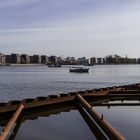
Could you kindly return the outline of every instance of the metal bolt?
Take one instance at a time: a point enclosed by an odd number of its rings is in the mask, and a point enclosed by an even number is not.
[[[103,120],[103,114],[101,114],[101,120]]]
[[[92,110],[92,106],[91,104],[91,108]]]

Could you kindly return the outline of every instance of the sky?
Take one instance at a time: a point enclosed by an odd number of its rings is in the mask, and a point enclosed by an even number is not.
[[[81,56],[92,57],[94,56],[99,57],[104,56],[112,54],[117,54],[122,56],[135,57],[137,58],[140,57],[140,14],[140,0],[0,0],[0,52],[7,54],[13,53],[17,53],[22,54],[22,53],[33,54],[43,54],[61,56],[67,57],[65,56],[83,57]]]

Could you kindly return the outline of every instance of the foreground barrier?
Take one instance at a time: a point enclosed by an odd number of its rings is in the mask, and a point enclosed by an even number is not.
[[[106,134],[111,140],[125,140],[125,139],[116,129],[112,127],[110,123],[109,123],[104,119],[103,115],[101,115],[97,112],[96,111],[89,103],[85,101],[81,95],[77,95],[77,99],[80,103],[86,110],[91,116],[99,126]]]
[[[107,99],[118,98],[136,98],[140,99],[140,90],[137,89],[140,87],[140,83],[137,84],[134,84],[130,85],[120,86],[108,87],[104,88],[96,89],[81,91],[70,92],[67,94],[61,93],[63,94],[54,95],[42,96],[34,98],[29,98],[27,99],[10,101],[7,103],[0,103],[0,113],[2,114],[6,113],[10,113],[16,110],[19,105],[20,104],[24,104],[25,111],[27,109],[31,109],[46,106],[51,106],[61,104],[70,103],[74,102],[74,100],[77,95],[78,94],[83,96],[86,100],[91,101],[92,98],[95,102],[96,98],[98,100],[109,98]]]

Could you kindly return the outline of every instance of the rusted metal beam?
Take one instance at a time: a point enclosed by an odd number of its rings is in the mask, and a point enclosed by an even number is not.
[[[140,94],[136,94],[134,93],[135,94],[130,93],[132,94],[128,94],[124,93],[126,94],[109,94],[108,97],[140,97]]]
[[[98,114],[100,113],[96,112],[95,108],[93,107],[85,100],[84,99],[81,95],[77,95],[77,99],[80,103],[86,110],[91,116],[100,127],[106,134],[111,140],[125,140],[125,138],[114,128],[113,128],[111,124],[104,119],[103,114]]]
[[[140,84],[131,84],[133,85],[117,86],[109,87],[105,88],[95,89],[83,91],[71,92],[67,94],[51,95],[50,95],[46,97],[36,97],[35,99],[31,98],[32,99],[17,100],[11,101],[7,103],[0,103],[0,113],[9,113],[17,110],[18,105],[23,103],[25,105],[25,109],[29,109],[41,107],[46,106],[51,106],[59,104],[68,103],[68,102],[72,103],[74,100],[77,94],[79,94],[83,96],[83,97],[89,101],[93,99],[100,99],[98,100],[106,99],[122,97],[127,98],[125,97],[136,98],[140,98],[140,96],[139,91],[134,91],[133,94],[131,93],[132,89],[130,92],[126,91],[127,88],[131,88],[134,90],[135,87],[140,87]]]
[[[79,111],[81,115],[89,127],[93,134],[96,138],[98,140],[108,140],[108,138],[104,133],[96,124],[92,119],[86,112],[80,104],[77,104],[77,108]]]
[[[140,94],[140,90],[120,90],[118,91],[109,91],[109,94]]]
[[[115,106],[140,106],[140,103],[106,103],[100,104],[96,103],[98,104],[94,103],[96,104],[93,103],[92,105],[97,106],[102,106],[106,107]]]
[[[5,127],[3,131],[0,135],[0,140],[5,140],[8,136],[16,121],[24,108],[24,106],[22,103],[18,108],[16,112],[15,112],[13,116]]]
[[[19,102],[22,104],[22,102],[25,106],[24,108],[26,109],[35,108],[43,106],[52,105],[52,106],[56,104],[59,104],[66,103],[74,101],[75,97],[76,96],[69,96],[67,93],[67,97],[58,97],[60,96],[55,97],[54,95],[50,96],[47,98],[43,100],[37,99],[39,98],[33,99],[25,99]],[[8,102],[10,103],[5,103],[1,106],[0,107],[0,113],[2,113],[11,112],[16,110],[19,104],[10,104],[13,102]]]

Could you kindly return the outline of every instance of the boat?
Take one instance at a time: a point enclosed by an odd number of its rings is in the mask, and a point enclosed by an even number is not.
[[[89,68],[77,67],[76,68],[74,67],[72,68],[71,69],[70,67],[69,72],[82,73],[88,73],[89,72]]]
[[[61,64],[51,64],[49,65],[47,66],[49,67],[61,67]]]
[[[94,66],[94,64],[84,64],[84,66]]]

